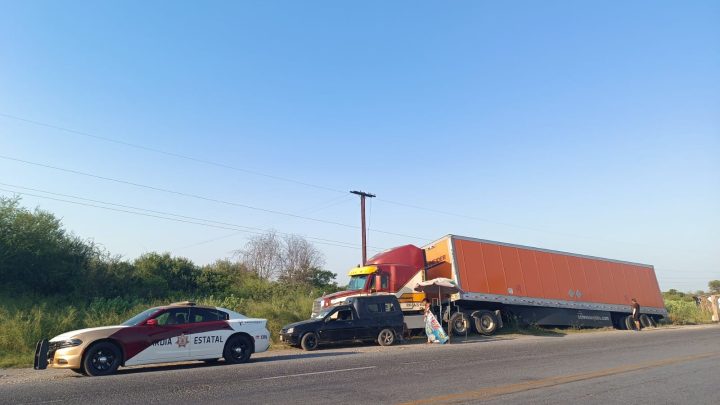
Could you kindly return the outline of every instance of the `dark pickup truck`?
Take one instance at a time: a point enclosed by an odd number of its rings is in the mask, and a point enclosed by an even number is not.
[[[320,344],[353,341],[377,342],[381,345],[388,346],[402,339],[404,326],[403,319],[403,314],[398,301],[394,295],[377,295],[348,298],[342,305],[326,308],[313,318],[308,320],[287,325],[281,330],[280,338],[282,342],[295,346],[299,346],[308,351],[316,349]]]

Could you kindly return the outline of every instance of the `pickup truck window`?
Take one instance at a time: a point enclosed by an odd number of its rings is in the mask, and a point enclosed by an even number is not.
[[[354,319],[353,318],[353,312],[352,310],[348,308],[349,309],[344,309],[338,310],[330,315],[329,319],[336,320],[341,320],[345,321]]]
[[[385,312],[391,312],[396,310],[396,307],[393,302],[388,302],[386,303],[385,304]]]
[[[380,304],[377,303],[367,304],[367,309],[369,312],[376,313],[381,312],[381,308]]]

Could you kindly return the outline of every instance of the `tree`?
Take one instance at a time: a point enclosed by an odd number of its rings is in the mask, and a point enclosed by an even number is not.
[[[34,292],[38,293],[57,292],[69,293],[80,287],[76,281],[84,278],[88,263],[96,253],[95,246],[65,231],[59,219],[49,212],[38,209],[32,211],[19,207],[19,198],[0,198],[0,286],[15,292]]]
[[[282,267],[278,278],[284,281],[310,283],[313,271],[320,268],[324,265],[324,259],[323,254],[302,236],[294,235],[288,235],[283,240],[281,256]]]
[[[252,237],[246,244],[244,248],[236,252],[240,257],[240,262],[253,272],[260,278],[266,280],[270,280],[276,277],[280,272],[281,267],[283,263],[282,254],[282,244],[275,232],[268,232],[268,233]]]
[[[337,275],[330,271],[324,270],[317,268],[312,268],[309,277],[308,282],[311,286],[323,289],[327,292],[333,292],[338,290],[338,286],[335,280]]]
[[[708,282],[708,284],[709,292],[713,294],[720,294],[720,280],[713,280]]]
[[[142,255],[134,261],[135,273],[140,288],[144,289],[148,296],[159,297],[166,296],[170,293],[176,292],[187,293],[193,293],[198,285],[196,281],[199,271],[193,262],[185,258],[179,257],[171,257],[169,253],[165,253],[161,254],[153,252]]]
[[[311,285],[332,285],[335,274],[330,272],[324,273],[320,270],[325,263],[323,254],[311,243],[301,236],[297,235],[289,235],[280,239],[274,231],[266,234],[253,237],[248,241],[244,248],[238,251],[241,263],[260,278],[266,280],[276,279],[283,282],[300,283]]]

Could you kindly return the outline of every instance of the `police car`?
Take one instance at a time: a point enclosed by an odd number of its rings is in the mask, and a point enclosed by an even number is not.
[[[196,360],[214,362],[223,357],[227,363],[243,363],[248,361],[252,353],[267,351],[271,337],[266,327],[266,319],[254,319],[223,308],[196,305],[192,302],[187,301],[148,309],[117,326],[98,327],[66,332],[51,339],[38,341],[35,354],[35,369],[55,368],[68,369],[87,375],[94,376],[112,374],[121,366]]]

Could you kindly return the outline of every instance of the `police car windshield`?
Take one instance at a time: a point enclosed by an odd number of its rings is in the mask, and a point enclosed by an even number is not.
[[[120,325],[129,326],[133,326],[137,325],[143,321],[158,310],[159,308],[158,307],[154,307],[146,310],[138,314],[124,322]]]

